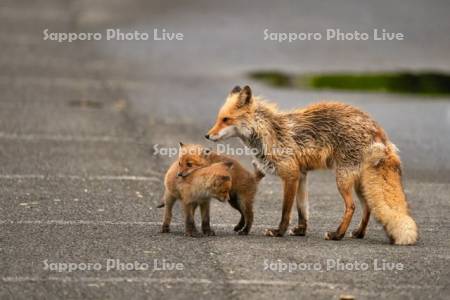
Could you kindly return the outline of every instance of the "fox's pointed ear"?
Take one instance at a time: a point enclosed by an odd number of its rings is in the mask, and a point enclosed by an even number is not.
[[[241,91],[241,87],[240,86],[236,86],[231,90],[230,94],[240,93],[239,92]]]
[[[239,93],[239,99],[238,103],[239,107],[242,107],[251,104],[252,100],[252,92],[249,86],[247,84]]]
[[[185,154],[184,151],[185,153],[185,149],[183,149],[185,145],[181,142],[179,142],[179,155],[180,157]]]

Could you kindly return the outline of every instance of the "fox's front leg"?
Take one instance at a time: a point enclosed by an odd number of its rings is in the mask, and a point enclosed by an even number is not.
[[[214,236],[215,234],[215,232],[211,229],[210,224],[210,201],[208,200],[201,204],[200,205],[200,206],[202,222],[201,227],[202,225],[202,230],[203,234],[210,236]]]
[[[184,203],[183,208],[184,208],[185,216],[185,235],[188,236],[195,237],[199,235],[199,234],[196,228],[194,216],[196,205],[197,204],[189,203]]]
[[[299,177],[285,177],[287,178],[282,178],[284,183],[284,195],[282,211],[282,217],[278,229],[267,229],[265,235],[268,236],[277,236],[279,237],[284,235],[289,225],[290,219],[290,215],[297,190],[299,182]]]

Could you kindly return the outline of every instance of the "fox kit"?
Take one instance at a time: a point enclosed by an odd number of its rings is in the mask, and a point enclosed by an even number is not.
[[[231,187],[231,178],[230,169],[232,169],[232,163],[217,163],[206,167],[193,170],[189,175],[182,178],[177,176],[178,170],[178,160],[171,165],[165,176],[165,182],[164,203],[157,207],[165,207],[164,219],[161,232],[165,233],[170,231],[169,227],[171,222],[173,205],[177,199],[181,200],[185,216],[185,234],[188,236],[197,236],[198,234],[195,224],[194,216],[197,206],[200,206],[202,221],[202,232],[206,235],[215,235],[214,231],[210,229],[210,198],[215,198],[220,201],[225,202],[229,200],[229,194]]]
[[[374,143],[389,144],[388,138],[382,128],[365,113],[352,106],[341,103],[320,103],[288,112],[280,112],[275,105],[252,96],[251,87],[245,86],[244,88],[236,87],[231,91],[225,103],[218,114],[216,123],[205,137],[214,141],[235,137],[239,137],[246,145],[256,150],[256,157],[261,164],[279,176],[283,180],[284,195],[281,220],[278,228],[265,230],[267,236],[283,236],[289,226],[291,207],[296,199],[298,215],[298,225],[291,231],[291,235],[306,235],[308,212],[307,187],[307,171],[324,168],[335,168],[337,186],[345,204],[345,212],[342,220],[336,231],[326,233],[325,238],[331,240],[339,240],[343,238],[349,226],[355,207],[352,196],[352,189],[354,189],[363,206],[363,216],[358,229],[354,231],[354,236],[360,238],[364,236],[371,210],[383,224],[389,224],[386,229],[396,243],[413,244],[417,238],[405,238],[405,234],[409,236],[410,227],[411,219],[392,220],[395,216],[389,213],[383,213],[389,204],[378,204],[382,202],[395,201],[392,189],[387,188],[392,182],[382,184],[383,176],[382,170],[374,170],[371,176],[362,181],[363,165],[367,153]],[[383,196],[375,198],[369,191],[375,184]],[[400,210],[397,206],[391,210]]]
[[[265,175],[254,165],[255,170],[253,174],[248,171],[236,160],[228,156],[222,155],[200,145],[191,144],[185,145],[180,142],[179,171],[179,176],[184,177],[197,168],[205,167],[213,163],[224,162],[231,162],[234,167],[230,170],[232,179],[232,185],[230,193],[230,198],[229,202],[231,206],[240,212],[241,216],[239,223],[234,227],[234,231],[241,235],[246,235],[250,232],[253,220],[253,201],[257,190],[257,186],[259,182]]]

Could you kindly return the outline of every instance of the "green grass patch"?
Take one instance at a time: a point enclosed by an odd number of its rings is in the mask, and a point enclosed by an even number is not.
[[[280,87],[293,87],[292,76],[285,73],[274,71],[264,71],[260,72],[256,72],[250,73],[250,77],[254,79],[259,80],[271,86]]]
[[[275,87],[286,88],[315,89],[326,90],[342,90],[395,93],[416,94],[435,95],[446,95],[450,94],[450,75],[439,73],[430,72],[418,73],[396,72],[390,73],[341,73],[315,74],[295,75],[274,71],[250,72],[250,77]]]

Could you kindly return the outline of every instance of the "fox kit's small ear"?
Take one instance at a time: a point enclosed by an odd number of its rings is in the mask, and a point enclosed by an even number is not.
[[[239,92],[241,91],[241,87],[240,86],[236,86],[231,90],[230,94],[240,93]]]
[[[251,103],[252,101],[252,92],[249,86],[246,85],[240,92],[239,96],[239,100],[238,103],[239,107],[242,107]]]
[[[233,165],[233,162],[231,161],[226,161],[228,162],[224,162],[224,164],[229,170],[232,169]]]
[[[185,154],[184,152],[186,151],[182,148],[185,146],[182,142],[179,142],[179,157],[180,157]]]

